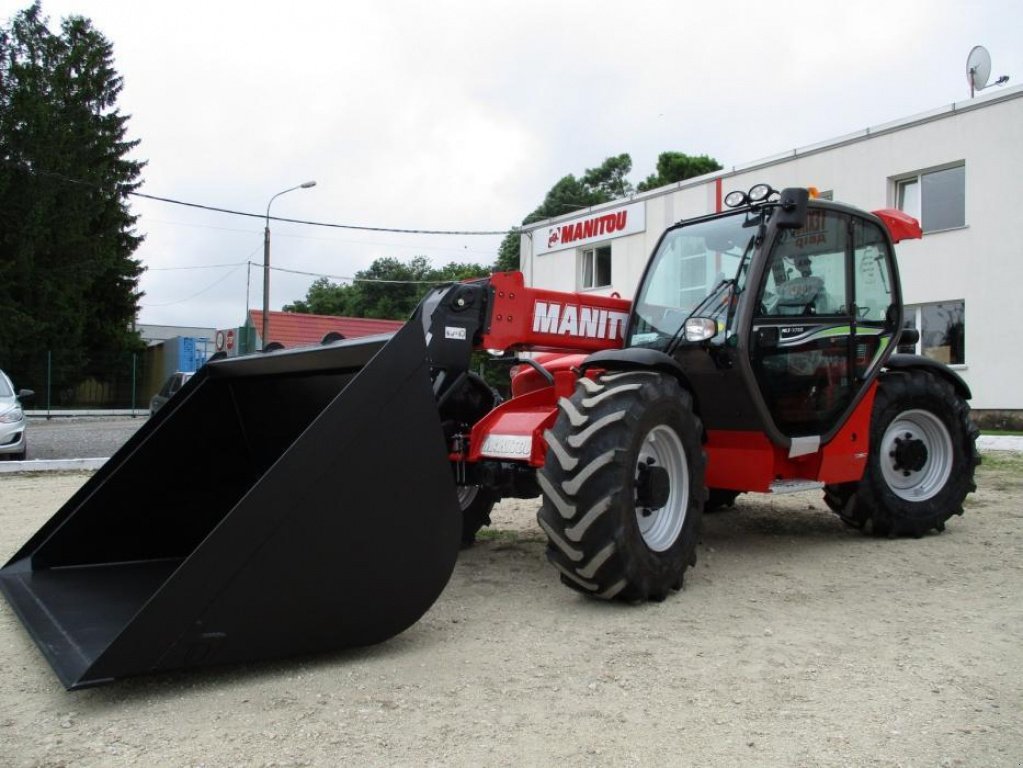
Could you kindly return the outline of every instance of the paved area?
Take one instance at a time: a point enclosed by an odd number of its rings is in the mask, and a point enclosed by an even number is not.
[[[82,415],[56,418],[31,418],[29,424],[29,456],[26,462],[0,461],[0,472],[91,470],[96,469],[148,420],[148,413],[142,413],[134,417],[124,414],[91,417]],[[1023,436],[982,435],[977,441],[980,452],[1006,451],[1023,453]]]

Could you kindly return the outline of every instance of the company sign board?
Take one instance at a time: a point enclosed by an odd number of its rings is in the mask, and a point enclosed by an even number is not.
[[[534,230],[534,254],[541,255],[645,231],[645,204],[640,202],[591,214]]]

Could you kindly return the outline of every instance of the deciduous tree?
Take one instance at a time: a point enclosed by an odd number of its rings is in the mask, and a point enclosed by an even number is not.
[[[462,280],[489,274],[489,268],[478,264],[451,263],[439,268],[434,268],[425,256],[417,256],[405,263],[390,257],[376,259],[368,269],[357,272],[353,284],[334,283],[323,277],[313,283],[304,299],[285,306],[284,311],[388,319],[406,320],[431,286],[442,282]]]
[[[625,178],[631,170],[631,157],[627,154],[620,154],[606,159],[600,166],[586,170],[581,179],[570,174],[557,181],[547,193],[542,203],[522,221],[524,225],[566,214],[631,194],[632,186]],[[519,269],[520,235],[516,230],[507,234],[500,245],[495,267],[499,272]]]
[[[691,156],[681,152],[669,151],[660,154],[657,163],[657,173],[649,176],[637,185],[637,191],[645,191],[716,171],[722,168],[721,164],[716,160],[706,155]]]
[[[585,171],[581,178],[570,175],[563,177],[548,192],[542,204],[523,220],[522,224],[526,225],[613,200],[627,197],[637,191],[644,191],[715,171],[723,168],[717,161],[706,155],[693,156],[670,151],[659,154],[656,174],[652,174],[634,188],[627,178],[632,168],[631,156],[625,153],[607,158],[601,165]],[[495,269],[504,271],[519,269],[520,235],[517,230],[508,233],[500,244]]]

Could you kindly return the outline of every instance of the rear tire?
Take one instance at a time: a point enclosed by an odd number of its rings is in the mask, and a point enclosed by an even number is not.
[[[448,397],[439,410],[445,437],[450,444],[457,434],[468,434],[477,422],[502,402],[500,395],[478,374],[469,372],[456,391]],[[455,488],[462,517],[461,544],[463,548],[473,545],[477,533],[482,527],[490,525],[490,512],[500,498],[499,492],[481,486],[459,485]]]
[[[495,492],[480,486],[458,486],[457,490],[459,506],[462,514],[462,531],[461,542],[463,548],[471,546],[475,541],[476,535],[480,529],[491,524],[490,514],[499,497]]]
[[[867,528],[876,536],[920,536],[931,530],[942,531],[951,515],[962,515],[965,497],[976,489],[974,473],[981,460],[974,444],[979,431],[969,418],[969,406],[946,379],[925,370],[886,372],[879,381],[871,424],[869,465],[860,483],[844,483],[825,487],[825,501],[849,526]]]
[[[704,514],[719,511],[726,507],[733,508],[740,491],[712,488],[708,490],[708,496],[704,506]]]
[[[695,564],[705,490],[701,423],[692,411],[692,398],[673,377],[650,371],[609,373],[596,380],[581,378],[571,399],[562,398],[554,427],[545,434],[548,446],[546,462],[538,477],[544,500],[537,518],[548,538],[547,558],[560,571],[563,584],[592,597],[633,602],[664,599],[670,591],[681,589],[685,569]]]

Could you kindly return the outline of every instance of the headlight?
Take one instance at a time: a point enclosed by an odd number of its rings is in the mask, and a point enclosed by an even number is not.
[[[767,184],[759,184],[752,187],[747,194],[750,201],[755,202],[759,202],[767,199],[767,198],[776,191]]]
[[[23,411],[20,406],[16,406],[0,414],[0,423],[15,423],[21,421],[23,418]]]
[[[734,191],[726,195],[723,202],[726,206],[734,208],[745,204],[749,202],[747,194],[741,191]]]

